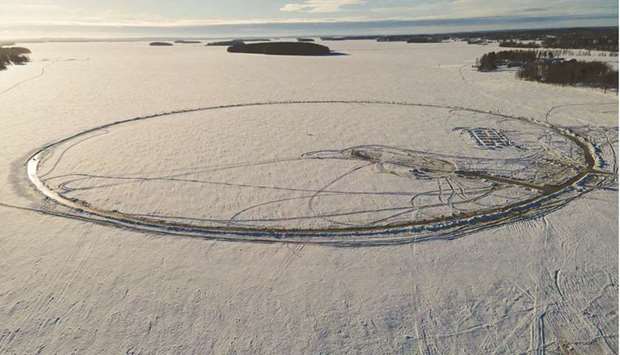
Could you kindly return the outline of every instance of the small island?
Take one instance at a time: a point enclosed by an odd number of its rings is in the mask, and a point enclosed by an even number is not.
[[[222,41],[210,42],[205,45],[207,46],[230,46],[238,44],[241,44],[245,43],[241,40],[230,40],[226,41]]]
[[[310,56],[321,56],[333,54],[328,47],[314,43],[304,42],[269,42],[267,43],[249,43],[251,44],[242,43],[234,44],[228,48],[228,52],[235,53],[267,54],[268,55],[287,55]]]
[[[201,41],[197,40],[177,40],[173,42],[177,44],[198,44],[202,43]]]
[[[314,42],[314,39],[310,38],[297,38],[297,41],[300,42]]]
[[[6,69],[8,65],[21,65],[31,61],[27,55],[31,53],[29,49],[21,47],[0,47],[0,70]]]
[[[150,46],[173,46],[173,44],[169,42],[152,42],[151,41]]]

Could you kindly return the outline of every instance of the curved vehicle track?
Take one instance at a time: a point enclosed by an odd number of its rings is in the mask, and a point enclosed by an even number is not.
[[[328,101],[283,101],[250,103],[207,107],[167,112],[118,121],[89,129],[39,148],[26,162],[28,179],[40,193],[62,206],[67,207],[76,218],[147,232],[228,240],[270,242],[317,243],[346,246],[382,245],[407,243],[435,239],[451,239],[480,230],[519,220],[537,217],[558,209],[582,193],[583,189],[577,189],[576,185],[594,175],[604,174],[596,169],[597,161],[594,149],[587,139],[567,129],[556,127],[550,124],[523,117],[516,117],[469,108],[453,106],[421,104],[404,102],[327,100]],[[468,176],[506,184],[515,184],[533,188],[541,193],[535,197],[497,208],[479,210],[474,213],[460,212],[449,217],[403,223],[385,226],[349,227],[313,229],[248,227],[230,226],[199,226],[181,223],[174,223],[154,218],[132,216],[121,212],[100,209],[84,201],[66,197],[47,186],[39,174],[40,163],[45,155],[60,145],[115,126],[131,122],[146,120],[172,115],[193,112],[268,105],[307,104],[329,104],[331,103],[397,105],[439,108],[491,115],[503,119],[513,119],[550,129],[573,142],[582,150],[586,166],[575,175],[560,184],[539,186],[528,186],[527,181],[518,181],[476,172],[455,172]]]

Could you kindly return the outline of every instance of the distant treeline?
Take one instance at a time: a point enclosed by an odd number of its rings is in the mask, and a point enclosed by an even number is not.
[[[439,36],[416,36],[410,38],[405,42],[410,43],[440,43],[444,40],[449,39]]]
[[[570,28],[548,29],[517,30],[484,31],[470,32],[458,32],[446,34],[411,34],[389,35],[361,35],[339,36],[325,36],[320,39],[324,41],[361,40],[375,40],[381,42],[435,43],[447,40],[464,40],[471,44],[486,44],[490,41],[498,41],[502,47],[527,48],[585,49],[618,52],[618,27],[591,27],[589,28]]]
[[[542,39],[542,46],[546,48],[577,49],[584,49],[606,51],[618,51],[618,28],[605,32],[580,32],[568,33],[557,36],[549,36]]]
[[[477,61],[478,71],[492,71],[503,65],[510,67],[519,67],[517,77],[521,79],[561,85],[580,85],[606,89],[618,89],[618,71],[614,70],[606,63],[595,61],[589,62],[572,59],[567,61],[562,58],[553,57],[555,51],[511,50],[509,51],[491,52],[484,55]]]
[[[517,48],[538,48],[541,46],[537,43],[532,41],[530,42],[522,42],[510,40],[506,41],[501,41],[499,45],[500,47]]]
[[[396,42],[419,43],[439,43],[445,40],[450,39],[450,36],[446,35],[385,35],[387,36],[382,36],[376,39],[379,42]]]
[[[21,47],[0,47],[0,70],[6,69],[7,65],[13,64],[20,65],[30,61],[27,55],[31,53],[29,49]]]
[[[618,27],[592,27],[590,28],[574,28],[552,29],[518,30],[511,30],[487,32],[476,32],[452,34],[451,37],[456,37],[464,40],[473,39],[483,39],[489,41],[496,41],[509,43],[522,42],[532,42],[537,41],[541,42],[541,47],[547,48],[570,49],[585,49],[618,52]]]
[[[323,41],[335,41],[354,40],[376,40],[382,36],[372,35],[353,35],[351,36],[324,36],[319,38]]]
[[[401,35],[361,35],[339,36],[324,36],[319,38],[323,41],[333,41],[356,40],[375,40],[379,42],[397,42],[420,43],[438,43],[450,39],[449,35],[441,34],[443,35],[418,34],[405,34]]]

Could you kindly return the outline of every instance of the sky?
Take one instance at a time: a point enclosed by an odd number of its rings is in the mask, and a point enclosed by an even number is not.
[[[287,32],[317,34],[330,31],[340,33],[365,31],[370,34],[382,31],[386,33],[406,32],[463,30],[564,26],[618,25],[618,0],[610,0],[374,0],[178,0],[174,1],[146,0],[0,0],[0,37],[57,36],[89,35],[96,36],[127,36],[176,34],[214,36],[237,30],[244,33]]]

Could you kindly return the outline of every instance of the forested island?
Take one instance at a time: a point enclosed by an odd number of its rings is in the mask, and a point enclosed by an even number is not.
[[[228,48],[228,52],[235,53],[267,54],[270,55],[294,55],[315,56],[328,55],[332,54],[331,50],[327,47],[322,45],[310,42],[277,42],[255,43],[245,43],[241,42],[233,45]]]
[[[8,65],[14,64],[17,65],[21,65],[26,63],[30,61],[28,56],[31,52],[29,49],[21,47],[0,47],[0,70],[6,69]]]
[[[152,42],[151,41],[150,46],[173,46],[173,44],[169,42]]]

